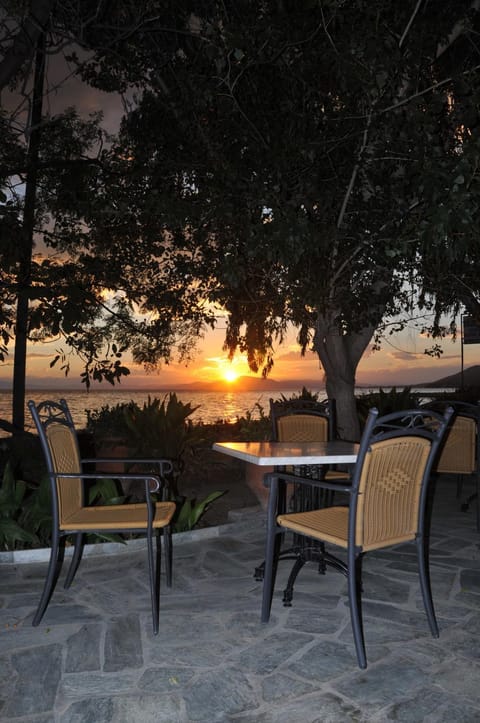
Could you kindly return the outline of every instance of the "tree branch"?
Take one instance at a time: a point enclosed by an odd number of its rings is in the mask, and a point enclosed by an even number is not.
[[[10,47],[6,52],[3,60],[0,64],[0,91],[7,86],[26,62],[33,57],[37,42],[41,34],[46,28],[46,24],[54,6],[56,0],[37,0],[31,3],[31,9],[25,21],[21,26]]]
[[[464,16],[462,19],[457,22],[448,36],[446,41],[444,43],[437,46],[436,59],[438,59],[447,50],[464,31],[466,26],[466,20]],[[472,10],[480,10],[480,0],[472,0],[470,8]]]
[[[366,125],[363,134],[362,144],[357,154],[357,159],[351,175],[348,187],[343,200],[341,209],[337,219],[336,226],[338,230],[343,222],[347,207],[356,179],[360,166],[360,164],[363,154],[368,142],[369,131],[372,119],[372,108],[367,117]]]
[[[432,91],[434,91],[442,87],[453,80],[453,76],[450,76],[438,82],[431,85],[426,88],[403,99],[379,111],[380,115],[396,109],[408,103],[416,98],[421,97]],[[472,68],[470,68],[460,73],[455,77],[460,77],[478,71],[480,68],[480,63]]]
[[[401,48],[406,38],[411,27],[423,1],[424,0],[418,0],[417,3],[401,37],[399,43],[399,48]]]

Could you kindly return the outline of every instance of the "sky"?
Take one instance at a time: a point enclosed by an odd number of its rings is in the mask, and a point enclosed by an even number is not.
[[[381,351],[372,351],[368,348],[358,368],[356,380],[358,385],[398,387],[435,381],[445,376],[461,371],[461,342],[443,341],[443,356],[438,360],[425,355],[424,350],[429,344],[429,340],[421,337],[415,330],[411,329],[388,337]],[[157,373],[146,374],[142,367],[130,365],[131,375],[121,381],[121,386],[126,389],[163,387],[174,389],[180,385],[217,381],[232,376],[250,375],[245,357],[237,356],[231,363],[222,349],[226,327],[222,323],[217,330],[208,332],[200,342],[196,356],[188,366],[174,362],[167,366],[163,365]],[[323,384],[323,374],[317,356],[311,352],[302,357],[292,329],[283,345],[276,350],[274,367],[270,376],[274,381],[299,380],[305,381],[307,387],[314,382],[318,385]],[[27,387],[61,388],[81,387],[79,376],[80,368],[72,359],[72,370],[67,378],[58,366],[51,370],[49,365],[57,349],[61,346],[60,341],[30,347],[27,372]],[[0,365],[0,389],[10,389],[13,366],[13,355]],[[464,345],[464,369],[480,363],[480,345]],[[103,384],[107,389],[111,385]]]
[[[388,337],[380,351],[373,352],[368,348],[357,370],[357,384],[377,386],[401,386],[432,381],[461,371],[461,344],[459,340],[454,343],[448,339],[443,342],[443,356],[438,360],[425,355],[423,350],[430,345],[429,340],[422,338],[416,329],[410,328]],[[187,366],[175,363],[162,366],[158,374],[146,374],[142,368],[131,365],[131,375],[122,381],[123,388],[153,388],[158,385],[173,388],[177,385],[218,380],[228,375],[239,376],[250,374],[245,357],[238,356],[230,363],[222,350],[225,328],[223,323],[216,330],[208,332],[201,342],[195,359]],[[74,77],[66,66],[50,61],[46,103],[46,109],[53,114],[70,105],[75,105],[86,114],[99,110],[104,113],[104,125],[108,131],[116,131],[122,112],[122,102],[118,97],[88,88]],[[27,385],[50,387],[80,387],[80,367],[72,362],[72,371],[67,379],[59,368],[50,369],[50,363],[60,345],[59,341],[46,344],[38,344],[28,350]],[[277,349],[271,378],[277,381],[297,379],[323,383],[323,374],[316,354],[308,353],[303,358],[295,341],[295,330],[292,329],[285,343]],[[0,389],[10,389],[13,367],[13,347],[10,355],[0,367]],[[464,345],[464,368],[480,363],[480,345]]]

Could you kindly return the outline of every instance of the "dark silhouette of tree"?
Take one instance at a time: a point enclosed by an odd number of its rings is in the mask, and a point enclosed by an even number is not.
[[[150,18],[152,4],[114,3],[33,3],[28,5],[13,2],[10,9],[19,15],[1,16],[0,87],[9,84],[8,102],[0,118],[3,132],[0,147],[2,193],[0,201],[1,269],[1,357],[3,361],[14,338],[13,423],[2,422],[3,428],[15,433],[23,431],[27,342],[59,341],[59,350],[50,365],[60,364],[68,374],[71,353],[83,361],[82,380],[88,388],[93,380],[115,383],[130,372],[122,358],[128,348],[148,366],[150,357],[167,362],[176,354],[186,361],[207,323],[212,323],[213,316],[193,287],[184,288],[185,281],[171,261],[171,251],[157,243],[138,259],[133,247],[125,249],[105,247],[105,240],[89,232],[87,221],[94,214],[114,227],[118,214],[108,190],[123,181],[117,174],[118,160],[108,148],[108,139],[98,115],[83,120],[73,108],[55,116],[42,113],[46,55],[55,55],[68,47],[73,56],[76,52],[130,37]],[[26,99],[29,112],[17,112],[22,98]],[[119,26],[120,17],[128,24]]]
[[[478,32],[480,0],[446,0],[442,3],[341,0],[277,0],[230,2],[162,2],[82,3],[68,15],[53,11],[59,38],[75,38],[86,58],[71,50],[70,57],[87,83],[115,93],[135,88],[136,102],[123,121],[118,138],[87,165],[84,152],[68,159],[83,169],[72,185],[51,156],[44,163],[42,200],[55,218],[55,234],[42,227],[47,244],[69,254],[81,271],[74,288],[70,283],[61,297],[45,292],[71,348],[86,355],[86,380],[94,373],[103,378],[100,349],[110,342],[117,350],[132,347],[135,359],[151,366],[167,358],[175,339],[187,355],[206,320],[213,324],[210,302],[226,310],[229,318],[225,344],[230,353],[246,351],[252,370],[271,370],[275,346],[291,323],[297,327],[300,345],[315,350],[325,374],[328,396],[336,398],[342,436],[358,437],[354,392],[356,368],[369,343],[378,344],[389,320],[418,306],[433,319],[425,328],[434,338],[444,333],[440,320],[446,311],[453,317],[461,304],[475,312],[478,298],[478,120],[480,59],[475,38]],[[78,318],[71,310],[79,288],[82,299],[91,299]],[[104,287],[115,295],[107,310],[99,300]],[[87,325],[82,314],[92,314]]]
[[[478,114],[480,57],[474,39],[479,26],[478,2],[341,2],[323,2],[163,3],[156,33],[137,36],[132,52],[119,43],[116,56],[97,55],[84,69],[85,78],[105,87],[133,83],[141,88],[137,106],[124,120],[116,153],[125,160],[124,184],[114,187],[120,203],[134,199],[136,219],[141,219],[134,230],[118,217],[115,244],[147,244],[168,230],[178,256],[184,249],[191,266],[187,276],[204,280],[210,299],[228,311],[229,320],[225,344],[230,353],[246,351],[252,370],[271,370],[275,345],[291,322],[298,328],[302,349],[311,347],[319,356],[329,396],[336,398],[343,437],[358,437],[354,392],[356,367],[372,339],[377,345],[389,319],[412,311],[416,306],[433,317],[428,330],[434,337],[445,333],[440,322],[443,312],[455,313],[461,304],[476,307],[479,287],[474,274],[478,258]],[[105,230],[92,216],[91,228]]]

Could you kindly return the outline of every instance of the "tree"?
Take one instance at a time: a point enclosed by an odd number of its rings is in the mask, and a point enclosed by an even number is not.
[[[108,224],[116,215],[103,188],[119,181],[115,174],[115,154],[107,154],[108,138],[101,128],[101,116],[83,119],[72,108],[57,116],[45,116],[42,111],[46,52],[55,53],[66,44],[76,41],[84,50],[92,45],[108,45],[110,37],[125,39],[148,19],[152,2],[139,6],[129,2],[116,4],[106,26],[105,3],[31,3],[23,16],[23,4],[10,3],[17,16],[2,16],[0,88],[8,83],[20,99],[24,87],[31,111],[20,116],[4,113],[0,119],[5,132],[0,149],[2,194],[0,206],[0,232],[4,243],[0,251],[2,271],[0,329],[2,337],[1,358],[5,358],[10,340],[15,336],[13,400],[13,425],[3,422],[2,427],[17,433],[24,429],[25,368],[27,341],[62,340],[68,351],[61,348],[51,365],[61,361],[66,374],[69,369],[69,353],[76,353],[84,363],[82,378],[88,388],[92,380],[115,382],[130,372],[121,359],[127,347],[148,366],[150,356],[168,362],[177,349],[181,358],[187,358],[211,316],[193,287],[184,294],[183,281],[169,262],[169,250],[158,244],[151,246],[140,267],[132,249],[122,252],[105,246],[105,241],[87,233],[86,221],[94,208]],[[129,24],[120,30],[115,23],[119,16]],[[31,72],[34,78],[28,91]]]
[[[477,166],[478,53],[473,38],[478,28],[479,0],[447,0],[443,3],[323,0],[199,3],[166,0],[160,2],[84,3],[54,6],[59,37],[75,37],[91,54],[86,60],[70,54],[87,82],[112,92],[137,87],[137,106],[125,117],[118,140],[104,153],[84,187],[88,200],[65,209],[47,194],[59,227],[74,229],[75,245],[65,232],[56,249],[76,253],[88,280],[120,291],[102,339],[133,343],[136,359],[155,366],[166,348],[155,339],[187,339],[186,349],[209,317],[207,301],[222,306],[230,314],[225,347],[246,351],[252,369],[270,371],[274,347],[291,322],[298,327],[300,344],[314,348],[324,369],[328,395],[336,398],[342,436],[357,437],[354,391],[356,365],[375,333],[380,334],[390,316],[413,308],[417,288],[420,306],[435,313],[431,333],[441,335],[440,314],[466,302],[475,307],[479,287],[472,269],[478,259]],[[82,325],[69,338],[75,348],[99,351],[98,318],[94,319],[85,338]],[[140,337],[134,313],[137,303],[155,322],[140,324]],[[95,309],[101,314],[100,286],[95,286]]]
[[[416,303],[435,314],[431,334],[441,335],[440,316],[466,302],[475,307],[479,289],[474,270],[478,260],[478,143],[479,55],[473,38],[478,29],[478,2],[449,0],[439,5],[426,2],[391,3],[384,0],[345,2],[338,0],[291,2],[278,0],[245,2],[163,3],[164,16],[154,39],[147,34],[138,38],[133,51],[93,60],[83,71],[92,82],[134,82],[143,89],[136,108],[124,119],[116,153],[126,159],[120,197],[133,199],[138,213],[148,219],[148,239],[168,232],[191,266],[190,277],[202,279],[209,299],[228,310],[229,320],[225,344],[232,356],[237,349],[247,352],[252,370],[271,370],[274,346],[291,322],[298,327],[302,348],[313,347],[324,369],[328,395],[337,399],[340,433],[347,438],[359,437],[354,394],[356,366],[376,332],[376,343],[390,317],[411,311]],[[123,228],[116,240],[120,244],[131,244],[131,229]],[[136,227],[136,243],[147,229]]]

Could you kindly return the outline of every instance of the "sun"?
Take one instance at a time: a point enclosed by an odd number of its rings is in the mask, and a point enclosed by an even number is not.
[[[223,376],[225,381],[231,383],[237,380],[238,376],[238,374],[232,369],[227,369],[223,371]]]

